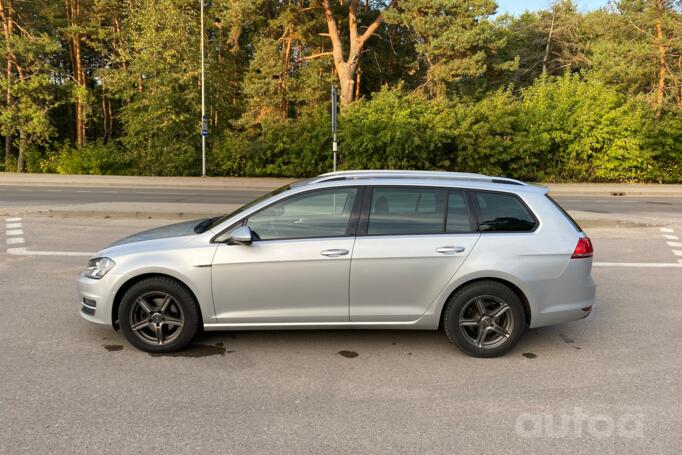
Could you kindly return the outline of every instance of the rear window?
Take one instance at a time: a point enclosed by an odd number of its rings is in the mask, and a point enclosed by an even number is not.
[[[547,198],[565,217],[573,226],[578,232],[583,232],[582,228],[581,228],[575,220],[569,215],[567,211],[563,209],[558,202],[557,202],[552,198],[548,195],[546,195]]]
[[[479,223],[479,228],[481,232],[530,232],[536,227],[537,221],[522,201],[516,196],[512,194],[491,192],[473,191],[472,196],[478,213]]]

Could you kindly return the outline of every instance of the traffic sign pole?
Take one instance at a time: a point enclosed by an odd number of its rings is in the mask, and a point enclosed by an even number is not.
[[[333,84],[331,90],[331,105],[332,123],[333,145],[332,149],[333,153],[333,171],[336,172],[337,168],[337,153],[338,149],[337,142],[337,116],[338,106],[337,108],[338,100],[336,88]]]

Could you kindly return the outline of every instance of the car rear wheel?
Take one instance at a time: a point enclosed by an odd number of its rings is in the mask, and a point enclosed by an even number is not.
[[[513,348],[525,331],[527,325],[522,302],[514,291],[503,284],[493,281],[480,281],[466,286],[455,293],[450,299],[445,310],[444,321],[444,328],[449,340],[467,354],[477,357],[495,357],[503,355]]]
[[[143,351],[161,353],[177,351],[188,345],[197,334],[200,322],[199,312],[193,296],[185,287],[178,282],[170,278],[160,277],[153,277],[141,281],[132,286],[123,296],[119,310],[119,322],[122,332],[130,343]]]

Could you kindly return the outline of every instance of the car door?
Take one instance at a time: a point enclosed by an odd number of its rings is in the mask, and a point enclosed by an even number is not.
[[[424,313],[465,261],[480,237],[469,209],[469,204],[465,191],[442,188],[405,187],[375,187],[367,190],[351,264],[350,283],[350,318],[352,322],[405,321],[416,320]]]
[[[354,235],[361,204],[360,189],[356,187],[342,187],[330,189],[317,190],[291,196],[252,214],[242,223],[251,228],[255,240],[249,245],[219,244],[212,265],[212,287],[217,319],[222,323],[250,323],[254,324],[277,323],[344,322],[349,321],[349,268],[355,239]]]

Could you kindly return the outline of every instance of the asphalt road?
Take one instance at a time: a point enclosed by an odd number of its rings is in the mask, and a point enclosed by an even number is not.
[[[175,355],[152,356],[131,348],[120,333],[81,320],[74,282],[88,257],[66,256],[61,253],[93,252],[125,235],[168,222],[163,220],[41,217],[29,215],[0,219],[0,223],[0,289],[0,453],[200,453],[492,453],[679,453],[681,434],[682,353],[682,269],[665,236],[682,235],[681,202],[632,198],[566,198],[561,201],[568,208],[601,210],[625,218],[654,217],[657,225],[587,229],[596,247],[595,262],[669,265],[662,267],[599,266],[592,271],[598,284],[598,305],[587,320],[529,331],[512,353],[497,359],[468,358],[450,345],[442,332],[376,331],[301,331],[227,332],[202,335],[191,349]],[[9,232],[19,223],[27,251],[54,252],[41,256],[7,254]],[[125,190],[120,198],[156,197],[168,203],[171,190],[141,190],[137,197]],[[109,202],[115,193],[71,193],[54,197],[106,197]],[[6,205],[21,199],[0,188],[0,202]],[[176,197],[205,197],[209,190],[185,191]],[[239,202],[254,195],[228,193]]]
[[[28,208],[32,206],[63,205],[121,202],[140,203],[213,204],[232,205],[246,203],[264,193],[259,190],[163,188],[132,188],[110,187],[20,186],[0,185],[0,206]],[[665,213],[675,213],[682,214],[682,198],[661,197],[657,198],[629,197],[562,196],[555,198],[568,210],[579,210],[594,213],[648,214]]]

